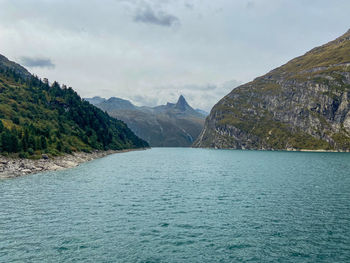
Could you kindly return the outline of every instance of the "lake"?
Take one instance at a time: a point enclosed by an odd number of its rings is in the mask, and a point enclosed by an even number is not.
[[[350,153],[324,153],[220,150],[181,148],[155,148],[150,150],[111,155],[68,170],[38,174],[0,181],[0,262],[302,262],[350,262]]]

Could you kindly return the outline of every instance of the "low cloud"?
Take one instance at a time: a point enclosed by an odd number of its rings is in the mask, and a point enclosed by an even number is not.
[[[24,56],[20,58],[21,64],[23,64],[25,66],[35,68],[35,67],[40,68],[46,68],[51,69],[55,68],[55,64],[48,58],[36,58],[26,57]]]
[[[179,24],[179,20],[176,16],[169,14],[166,13],[162,11],[157,11],[153,10],[150,6],[147,5],[140,9],[138,9],[134,17],[134,21],[137,22],[143,23],[154,24],[156,25],[170,27],[176,24]]]
[[[140,106],[154,106],[158,104],[158,98],[152,97],[148,97],[140,95],[136,95],[129,98],[135,103]]]

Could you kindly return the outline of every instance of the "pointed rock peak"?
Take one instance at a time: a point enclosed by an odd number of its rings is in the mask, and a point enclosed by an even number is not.
[[[186,103],[186,101],[183,95],[180,95],[178,101],[185,101]]]
[[[180,95],[180,96],[176,104],[176,108],[183,110],[184,110],[188,107],[190,107],[183,95]]]

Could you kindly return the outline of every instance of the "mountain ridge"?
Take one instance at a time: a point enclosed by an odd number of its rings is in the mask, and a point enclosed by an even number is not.
[[[176,103],[169,103],[153,107],[141,106],[135,106],[130,101],[118,98],[113,101],[110,99],[95,98],[86,98],[85,100],[92,102],[98,107],[106,111],[112,116],[122,120],[134,131],[136,135],[149,142],[152,147],[190,147],[201,131],[204,124],[205,115],[201,112],[192,108],[187,102],[183,95],[180,95]],[[102,102],[96,103],[98,101],[102,100]]]
[[[335,150],[343,151],[350,149],[350,105],[349,101],[350,93],[350,30],[343,35],[334,40],[313,49],[262,76],[256,78],[252,81],[242,85],[233,90],[216,104],[207,118],[205,126],[194,146],[199,147],[230,148],[237,149],[277,149],[284,150],[288,149]]]

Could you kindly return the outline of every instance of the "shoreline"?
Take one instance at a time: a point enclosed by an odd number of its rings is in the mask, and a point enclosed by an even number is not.
[[[34,174],[50,171],[55,171],[67,169],[76,167],[83,163],[91,161],[97,159],[102,158],[109,155],[119,153],[124,153],[132,151],[138,151],[147,149],[149,148],[142,148],[138,149],[113,150],[103,151],[95,151],[91,153],[81,152],[75,152],[71,154],[66,154],[62,156],[53,157],[53,158],[33,160],[29,159],[12,158],[0,156],[0,180],[5,179]]]
[[[296,150],[292,149],[294,150],[286,150],[289,151],[306,152],[314,152],[329,153],[347,153],[350,151],[348,150],[326,150],[322,149],[314,150],[304,149]]]
[[[350,150],[335,150],[315,149],[296,149],[292,148],[280,149],[252,149],[246,148],[242,149],[234,148],[228,148],[208,147],[195,147],[191,146],[190,148],[199,149],[204,149],[223,150],[233,150],[252,151],[271,151],[290,152],[306,152],[329,153],[349,153],[350,151]]]

